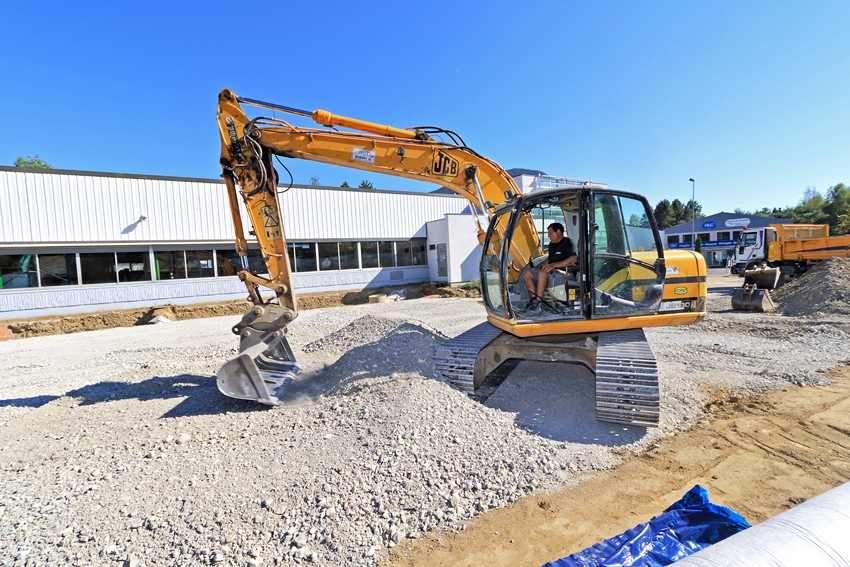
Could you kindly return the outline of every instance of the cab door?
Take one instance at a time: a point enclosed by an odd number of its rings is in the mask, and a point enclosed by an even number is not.
[[[597,319],[615,317],[651,315],[659,311],[663,289],[663,280],[665,273],[663,254],[660,238],[648,202],[636,195],[600,190],[590,192],[589,218],[593,220],[590,224],[590,254],[588,269],[590,282],[591,318]]]

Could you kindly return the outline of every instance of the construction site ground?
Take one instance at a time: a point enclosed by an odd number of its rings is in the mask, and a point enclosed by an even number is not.
[[[730,507],[756,524],[850,479],[850,318],[842,295],[815,311],[800,310],[802,293],[824,298],[824,289],[808,289],[786,299],[797,315],[740,313],[730,310],[731,290],[741,282],[718,271],[709,277],[709,313],[704,322],[686,327],[649,329],[647,335],[659,360],[663,414],[659,428],[616,426],[594,420],[592,374],[578,371],[566,376],[551,364],[523,362],[483,405],[433,378],[430,355],[439,343],[484,320],[475,298],[413,298],[437,295],[422,290],[395,304],[363,304],[304,311],[290,329],[290,341],[305,369],[280,407],[267,408],[221,396],[215,386],[214,371],[237,351],[230,329],[237,315],[0,341],[0,541],[0,565],[272,565],[279,564],[425,566],[539,566],[629,529],[659,513],[697,483],[708,489],[713,502]],[[846,286],[848,281],[820,278],[831,285]]]

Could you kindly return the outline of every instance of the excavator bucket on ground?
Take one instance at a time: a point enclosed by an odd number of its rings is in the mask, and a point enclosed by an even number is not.
[[[240,322],[232,330],[240,336],[240,351],[238,356],[224,364],[217,374],[217,386],[222,393],[230,397],[255,401],[268,405],[278,405],[281,397],[300,371],[300,367],[286,338],[286,328],[276,324],[286,315],[286,310],[278,305],[266,304],[256,306],[245,314]]]
[[[783,283],[782,276],[780,269],[776,267],[762,266],[744,271],[744,285],[754,285],[756,288],[764,290],[775,290]]]
[[[732,297],[732,308],[738,310],[764,312],[774,310],[776,306],[771,297],[769,290],[765,289],[759,289],[755,284],[745,284],[742,288],[734,289]]]

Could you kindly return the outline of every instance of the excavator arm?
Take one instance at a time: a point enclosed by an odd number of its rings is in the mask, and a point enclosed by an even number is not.
[[[234,225],[237,252],[243,259],[243,269],[238,275],[246,285],[253,307],[232,330],[241,336],[240,356],[224,365],[218,376],[219,388],[227,395],[276,405],[276,393],[293,378],[298,368],[285,337],[286,327],[298,314],[284,232],[281,222],[277,175],[272,161],[274,156],[304,159],[435,183],[446,187],[469,200],[477,225],[478,241],[483,244],[487,225],[495,207],[521,194],[513,179],[498,164],[473,152],[454,132],[428,127],[401,129],[334,115],[322,110],[310,112],[238,97],[229,89],[219,94],[218,122],[222,145],[221,163]],[[537,231],[531,218],[526,215],[511,239],[511,256],[516,261],[509,266],[508,281],[516,281],[523,267],[539,249]],[[263,258],[268,269],[268,277],[249,272],[246,260],[248,249],[239,204],[240,200],[244,203]],[[265,117],[249,118],[242,109],[241,103],[311,118],[323,128],[298,128],[281,119]],[[261,288],[272,290],[275,295],[274,301],[263,298]],[[452,143],[435,140],[431,135],[439,132],[451,139]],[[499,249],[485,253],[499,255]],[[501,237],[489,242],[502,242]],[[339,131],[337,127],[355,131]]]

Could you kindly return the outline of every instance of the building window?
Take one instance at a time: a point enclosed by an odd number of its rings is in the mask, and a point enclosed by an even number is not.
[[[320,269],[324,271],[339,270],[339,259],[338,244],[335,242],[331,243],[318,243],[319,263]]]
[[[79,253],[81,271],[80,276],[81,283],[84,285],[92,284],[117,283],[115,264],[115,254],[111,253]]]
[[[732,239],[737,241],[741,233],[741,231],[733,231]]]
[[[720,240],[730,240],[730,232],[726,231],[727,232],[718,232],[717,235],[717,239]]]
[[[296,271],[299,272],[312,272],[317,271],[316,248],[315,243],[293,243],[294,251]]]
[[[360,265],[358,255],[358,246],[357,242],[341,242],[339,245],[340,269],[344,270],[359,269]]]
[[[116,254],[118,276],[119,282],[151,281],[151,274],[149,262],[150,258],[148,252],[121,252]]]
[[[412,265],[412,248],[411,244],[408,240],[407,242],[400,242],[396,243],[397,253],[397,266],[408,266]]]
[[[218,266],[218,275],[221,276],[235,275],[243,269],[242,260],[236,251],[232,250],[217,250],[216,255]],[[258,249],[249,249],[246,257],[249,271],[256,274],[266,274],[268,270],[260,254]]]
[[[667,239],[667,244],[678,244],[679,242],[679,235],[669,235],[665,238]]]
[[[378,268],[380,264],[379,262],[378,241],[360,242],[361,252],[362,268]]]
[[[692,241],[692,234],[685,234],[683,235],[682,236],[682,242],[685,243],[691,243]]]
[[[379,258],[381,267],[394,267],[394,242],[379,242]]]
[[[190,278],[213,277],[214,273],[213,251],[186,251],[186,261],[188,276]]]
[[[38,260],[41,286],[45,287],[77,284],[77,277],[76,254],[38,254]]]
[[[155,274],[157,280],[161,280],[182,279],[186,278],[184,251],[158,251],[154,253],[155,257]]]
[[[0,289],[11,289],[33,287],[38,287],[38,276],[36,266],[36,254],[25,254],[23,255],[4,255],[0,256]]]
[[[427,252],[427,241],[423,238],[417,238],[415,239],[411,239],[413,265],[428,265]]]
[[[710,241],[710,233],[699,233],[701,234],[697,234],[697,239],[698,237],[702,243]]]

